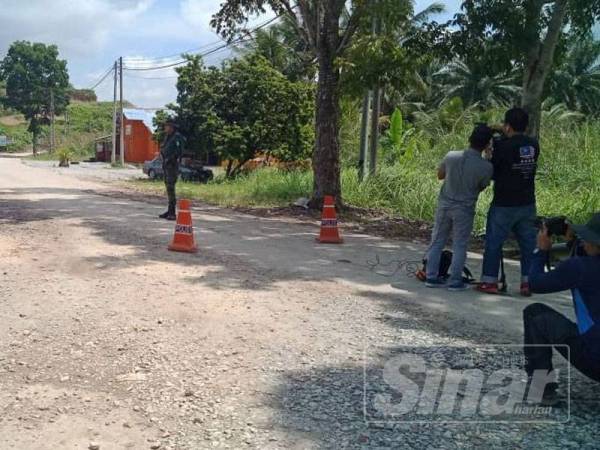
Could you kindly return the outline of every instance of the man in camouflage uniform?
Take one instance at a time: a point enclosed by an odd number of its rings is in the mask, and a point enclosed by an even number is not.
[[[170,220],[176,220],[176,200],[175,185],[177,181],[179,169],[179,159],[181,158],[185,144],[185,138],[178,132],[176,123],[172,119],[168,119],[164,126],[166,136],[160,147],[160,153],[162,160],[164,178],[168,199],[168,210],[158,217]]]

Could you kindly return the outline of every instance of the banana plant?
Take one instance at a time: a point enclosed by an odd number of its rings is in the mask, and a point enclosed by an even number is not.
[[[415,138],[417,134],[414,128],[405,125],[402,113],[400,109],[396,108],[393,113],[389,118],[389,127],[382,140],[382,155],[387,163],[392,163],[405,159],[411,159],[414,155],[416,143]]]

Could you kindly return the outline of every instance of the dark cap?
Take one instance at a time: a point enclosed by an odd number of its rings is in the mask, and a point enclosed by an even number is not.
[[[596,245],[600,245],[600,213],[595,213],[592,217],[586,224],[582,225],[571,225],[572,228],[579,237],[580,238],[585,241]]]

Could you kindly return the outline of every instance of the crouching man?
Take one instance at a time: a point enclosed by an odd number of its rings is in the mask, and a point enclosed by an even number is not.
[[[539,234],[537,246],[533,259],[529,281],[532,292],[540,294],[571,290],[576,318],[576,324],[553,309],[541,303],[537,303],[527,306],[523,312],[526,371],[530,377],[537,370],[552,372],[552,345],[556,345],[556,350],[583,374],[592,379],[600,382],[600,213],[596,213],[586,225],[571,225],[572,231],[582,240],[585,256],[574,256],[558,265],[556,269],[549,272],[543,270],[553,243],[544,228]],[[546,386],[543,398],[544,402],[551,403],[556,399],[557,383],[551,383]]]
[[[435,221],[430,248],[427,255],[426,276],[426,287],[441,287],[446,285],[446,280],[440,279],[439,274],[441,255],[450,237],[453,242],[453,254],[448,289],[452,291],[458,291],[467,289],[467,285],[463,282],[463,270],[466,259],[468,246],[473,228],[476,204],[480,193],[489,185],[493,174],[493,167],[491,163],[482,157],[482,152],[490,150],[493,132],[487,125],[479,124],[475,128],[470,137],[470,148],[463,151],[452,151],[448,153],[438,168],[438,178],[444,182],[439,195]]]

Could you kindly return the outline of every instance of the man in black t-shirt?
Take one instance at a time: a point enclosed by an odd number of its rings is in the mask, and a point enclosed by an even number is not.
[[[492,158],[494,169],[494,197],[487,217],[485,249],[481,281],[477,288],[481,292],[498,293],[498,278],[503,245],[510,233],[514,232],[520,248],[521,258],[521,296],[531,296],[528,279],[533,252],[536,245],[536,230],[534,224],[536,217],[535,179],[540,151],[538,140],[525,135],[529,120],[528,114],[522,108],[514,108],[506,112],[504,124],[504,137],[495,143]]]

